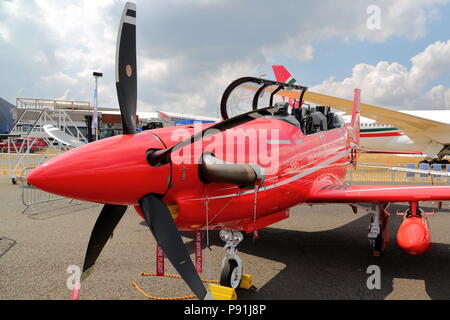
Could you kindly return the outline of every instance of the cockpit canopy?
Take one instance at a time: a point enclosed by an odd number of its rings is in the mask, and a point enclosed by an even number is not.
[[[297,104],[302,98],[307,89],[307,87],[258,78],[250,77],[244,77],[233,81],[227,88],[222,96],[221,107],[221,114],[224,120],[228,119],[241,114],[257,109],[275,105],[275,103],[289,102],[288,99],[277,93],[281,93],[282,90],[298,92],[298,99],[295,99]]]
[[[310,134],[342,127],[345,124],[343,120],[338,114],[332,113],[330,107],[324,106],[319,106],[311,107],[303,102],[303,97],[308,88],[304,86],[251,77],[244,77],[236,80],[231,83],[224,92],[221,102],[221,116],[225,120],[250,111],[266,107],[273,106],[278,110],[271,116],[266,116],[288,122],[302,130],[303,134]],[[290,98],[282,94],[288,90]],[[291,98],[298,93],[298,99]]]

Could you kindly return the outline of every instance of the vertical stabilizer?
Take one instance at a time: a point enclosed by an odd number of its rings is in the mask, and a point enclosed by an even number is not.
[[[297,81],[285,67],[281,65],[273,65],[272,67],[276,80],[276,81],[285,83],[294,84],[298,84],[298,82]],[[298,108],[299,104],[297,100],[295,99],[289,98],[289,105],[293,108]]]
[[[361,89],[355,89],[354,92],[354,96],[352,113],[351,124],[352,130],[352,134],[351,141],[354,146],[359,147],[360,143],[360,113]]]
[[[280,65],[273,65],[272,67],[276,80],[277,81],[291,84],[295,84],[298,82],[297,81],[284,66]]]

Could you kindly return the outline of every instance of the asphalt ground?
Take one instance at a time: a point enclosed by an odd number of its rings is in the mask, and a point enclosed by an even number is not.
[[[244,272],[252,275],[255,288],[248,291],[238,290],[238,299],[250,300],[255,299],[364,299],[450,299],[450,211],[447,203],[442,211],[429,218],[433,244],[430,251],[421,256],[410,256],[402,252],[396,245],[396,234],[401,218],[392,213],[390,225],[391,242],[382,257],[372,257],[367,235],[370,217],[362,211],[355,215],[348,205],[319,205],[311,207],[303,205],[291,209],[290,218],[260,231],[260,238],[254,242],[250,234],[238,247],[240,256],[244,263]],[[0,299],[70,299],[71,293],[66,284],[70,275],[66,269],[71,265],[82,265],[90,232],[101,209],[99,205],[86,203],[72,204],[65,200],[39,206],[42,212],[35,216],[21,213],[24,207],[20,199],[22,189],[19,185],[13,186],[7,177],[0,177],[0,236],[15,240],[16,244],[0,258]],[[145,224],[133,208],[129,208],[98,260],[90,277],[82,283],[80,299],[147,299],[130,284],[135,280],[148,294],[164,297],[178,297],[192,294],[182,280],[164,278],[142,277],[139,272],[155,272],[155,241]],[[218,232],[210,232],[210,249],[204,249],[203,278],[220,279],[220,264],[224,254]],[[367,272],[368,266],[379,265],[381,278],[381,289],[368,289],[367,281],[371,274]],[[186,234],[182,237],[193,257],[195,244],[192,235]],[[166,273],[176,273],[169,263],[166,259]],[[392,212],[402,208],[394,205]]]

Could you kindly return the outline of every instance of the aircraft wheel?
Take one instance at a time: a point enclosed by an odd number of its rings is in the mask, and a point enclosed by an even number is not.
[[[228,259],[224,264],[221,275],[220,281],[220,285],[233,288],[237,288],[239,285],[241,280],[242,274],[242,272],[239,267],[237,261],[233,259]]]

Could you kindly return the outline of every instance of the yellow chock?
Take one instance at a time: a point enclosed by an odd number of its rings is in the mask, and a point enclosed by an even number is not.
[[[247,290],[251,288],[253,286],[252,277],[250,274],[242,274],[242,277],[239,286],[239,288]]]
[[[222,286],[215,284],[210,284],[210,291],[215,301],[216,300],[237,300],[237,296],[235,290],[235,289],[228,287]]]

